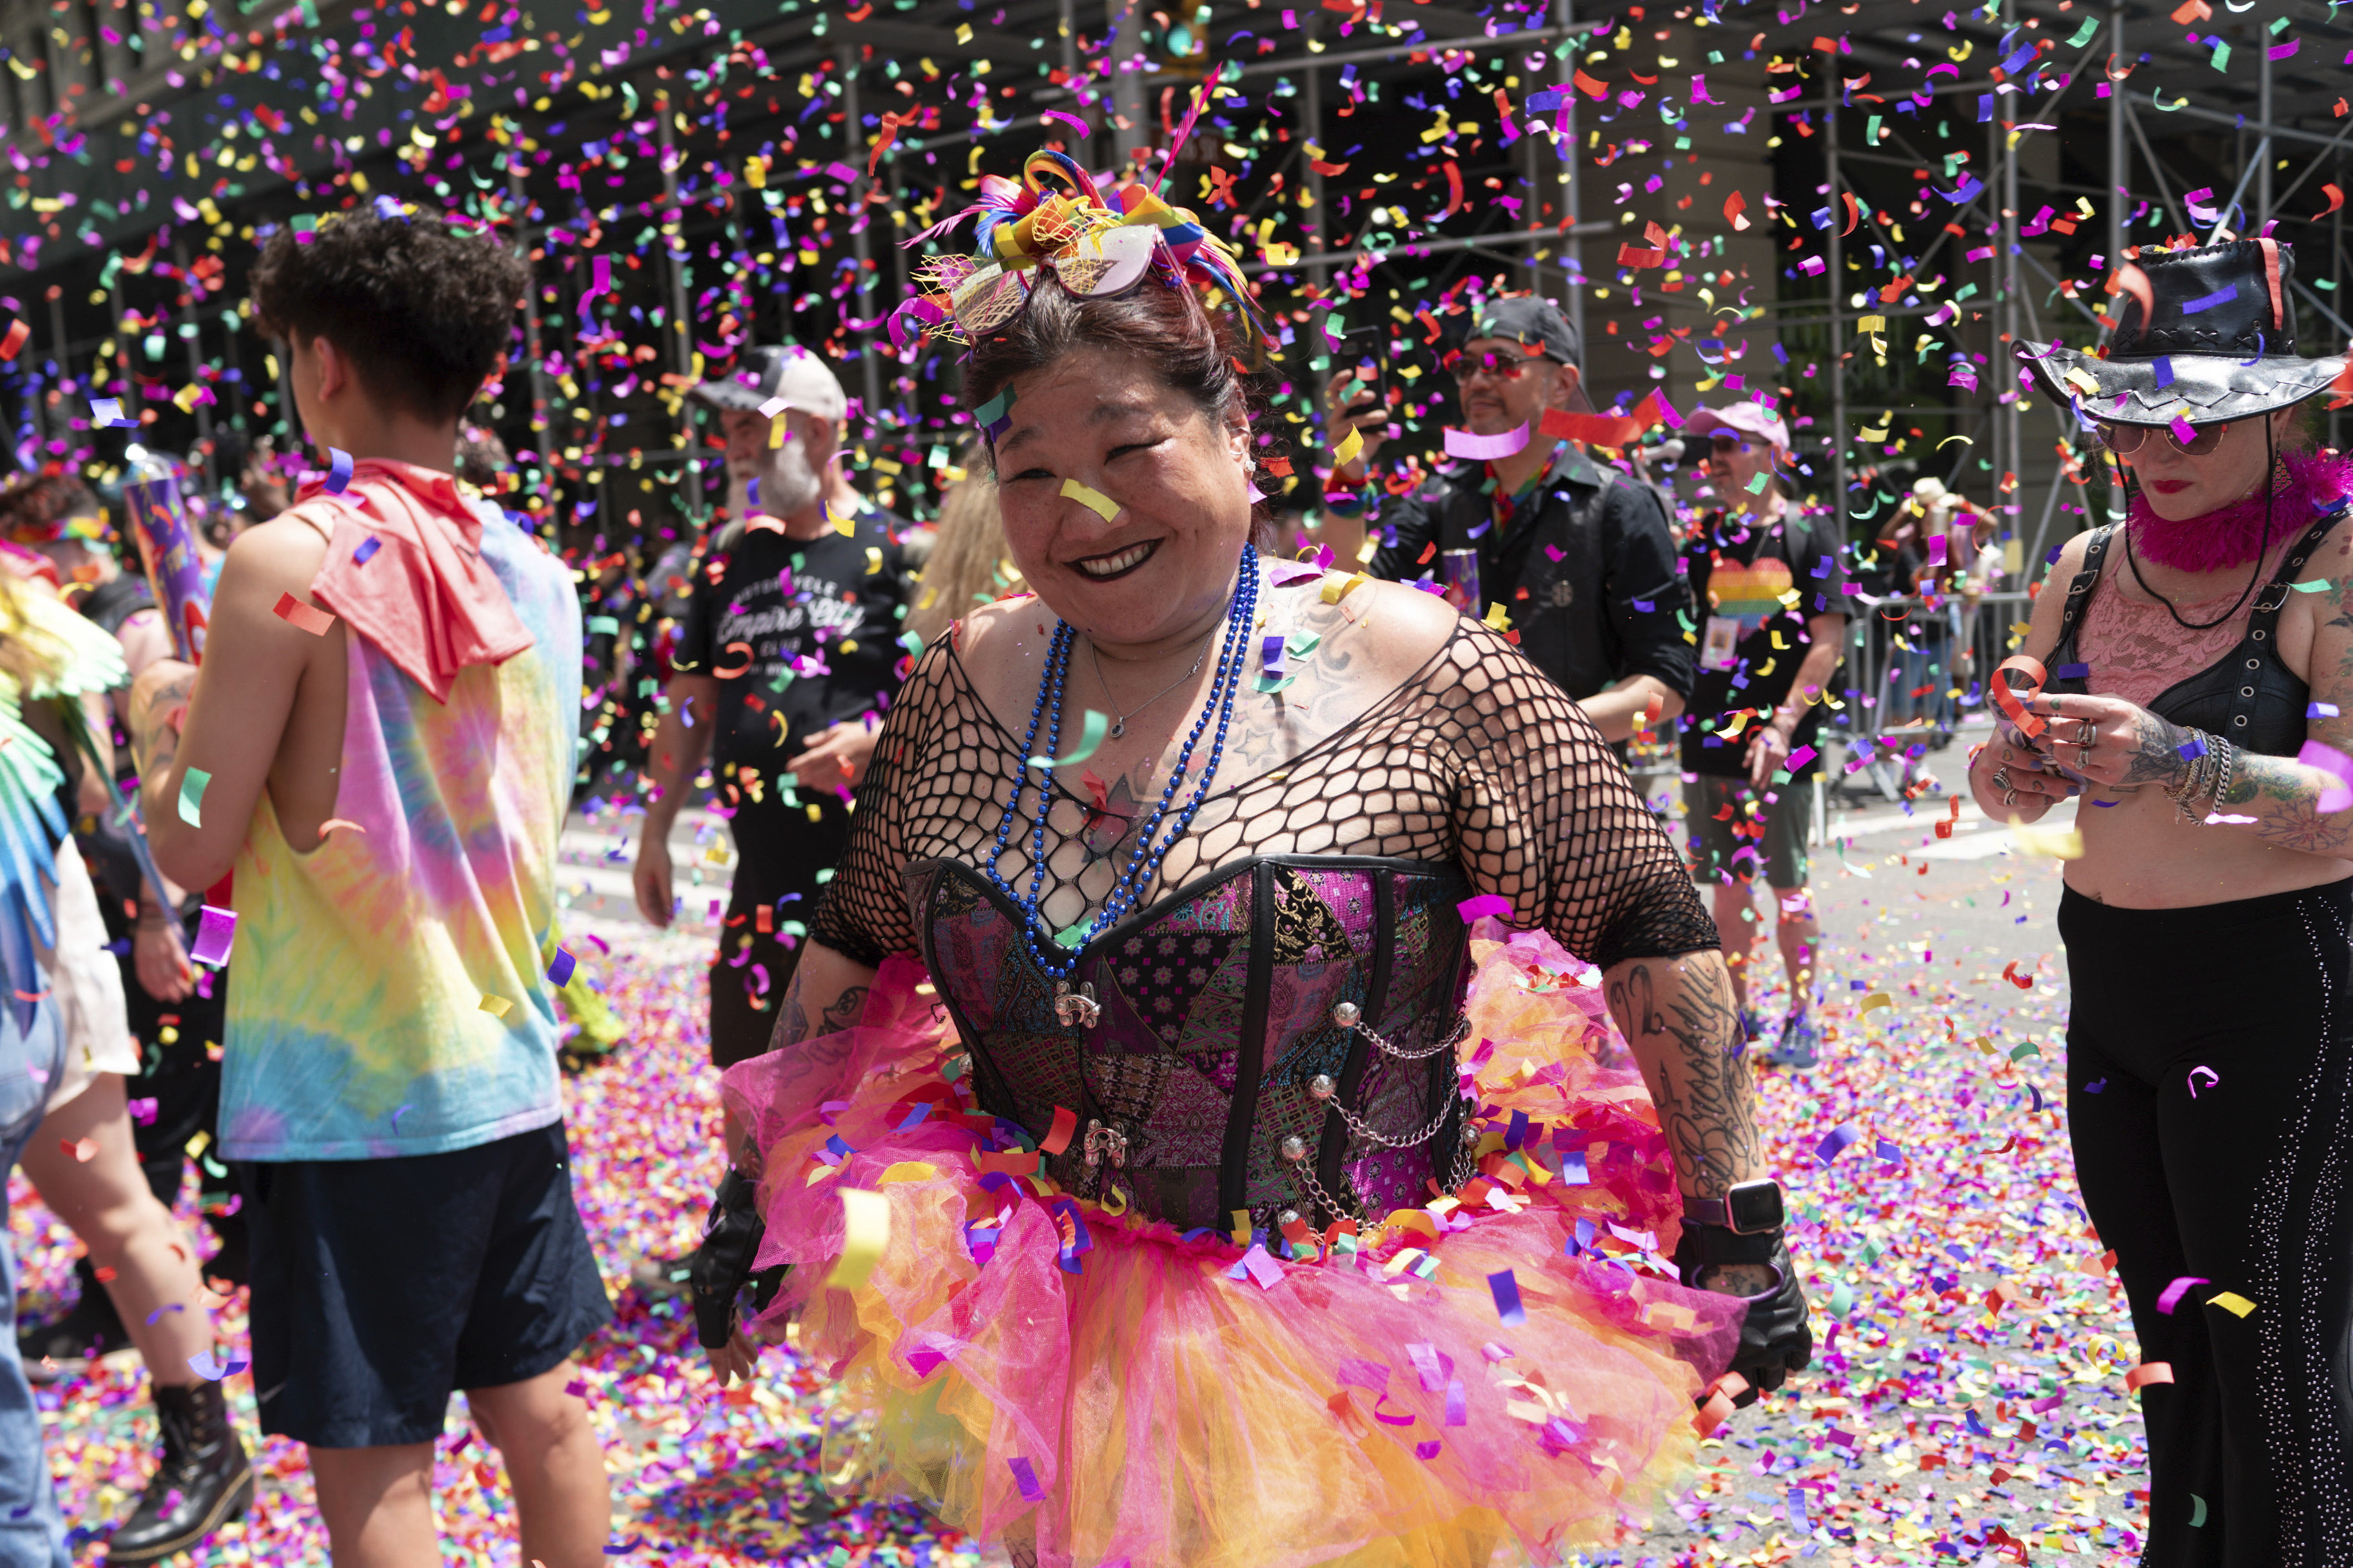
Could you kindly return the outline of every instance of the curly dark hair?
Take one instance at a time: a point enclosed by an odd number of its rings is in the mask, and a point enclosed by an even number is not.
[[[79,479],[69,473],[47,469],[16,479],[0,491],[0,533],[11,538],[53,539],[65,520],[80,515],[96,515],[100,510],[99,500]]]
[[[491,237],[462,235],[429,212],[387,217],[372,209],[323,219],[310,234],[285,227],[271,237],[250,277],[252,312],[264,331],[280,338],[326,338],[352,361],[372,396],[434,422],[455,420],[471,404],[506,351],[517,305],[529,284],[528,268]]]
[[[1040,278],[1023,310],[974,344],[965,367],[963,394],[967,408],[976,410],[992,400],[1013,379],[1082,348],[1099,347],[1147,364],[1166,384],[1188,397],[1212,423],[1222,423],[1237,409],[1256,430],[1265,404],[1258,375],[1242,368],[1246,347],[1225,310],[1211,309],[1190,285],[1168,286],[1154,271],[1125,293],[1103,297],[1073,295],[1055,279]],[[1263,546],[1274,537],[1271,509],[1263,500],[1253,508],[1253,537]]]

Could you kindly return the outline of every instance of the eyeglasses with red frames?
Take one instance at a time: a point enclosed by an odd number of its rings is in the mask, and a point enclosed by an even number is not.
[[[1459,350],[1447,352],[1440,359],[1444,369],[1459,382],[1466,382],[1481,374],[1515,380],[1534,367],[1537,357],[1521,354],[1501,354],[1489,351],[1474,356]]]
[[[2191,439],[2184,443],[2171,426],[2102,424],[2094,426],[2094,437],[2104,447],[2120,457],[2128,457],[2143,449],[2150,438],[2160,434],[2177,451],[2189,456],[2204,456],[2219,448],[2231,426],[2229,422],[2194,426]]]

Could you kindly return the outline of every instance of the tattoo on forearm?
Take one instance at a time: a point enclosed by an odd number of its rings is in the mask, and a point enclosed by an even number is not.
[[[2133,786],[2172,782],[2188,764],[2179,749],[2186,742],[2188,732],[2180,727],[2144,710],[2137,716],[2134,752],[2121,785]]]
[[[1609,986],[1609,1008],[1640,1058],[1655,1065],[1657,1109],[1679,1170],[1701,1195],[1719,1195],[1761,1163],[1762,1147],[1755,1119],[1746,1053],[1732,1053],[1739,1023],[1727,972],[1719,964],[1694,965],[1662,960],[1638,963]],[[1666,985],[1654,973],[1654,963],[1668,973]],[[1658,994],[1668,992],[1662,1007]]]
[[[2240,752],[2233,779],[2222,803],[2245,809],[2236,814],[2254,816],[2252,830],[2258,837],[2283,847],[2314,854],[2341,855],[2353,841],[2353,826],[2322,814],[2306,770],[2287,759]]]

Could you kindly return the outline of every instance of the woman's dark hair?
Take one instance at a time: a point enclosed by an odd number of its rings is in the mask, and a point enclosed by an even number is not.
[[[21,531],[48,536],[65,521],[75,516],[96,515],[101,510],[97,496],[78,478],[64,472],[41,472],[15,480],[0,492],[0,534],[14,535]]]
[[[964,397],[968,409],[979,409],[1018,375],[1047,365],[1081,348],[1099,347],[1148,365],[1163,382],[1190,399],[1210,421],[1221,425],[1237,410],[1253,426],[1264,405],[1253,374],[1241,368],[1247,349],[1225,311],[1208,308],[1191,286],[1167,286],[1155,270],[1125,293],[1104,297],[1073,295],[1056,279],[1040,278],[1023,310],[975,342],[965,370]],[[1261,500],[1252,507],[1252,540],[1265,549],[1273,542],[1274,527],[1269,504]]]
[[[270,237],[250,277],[253,312],[263,331],[284,339],[325,337],[354,364],[371,396],[434,423],[458,418],[477,395],[507,349],[516,307],[530,281],[526,267],[491,237],[459,235],[430,212],[389,217],[364,209],[323,221],[311,233],[282,228]]]

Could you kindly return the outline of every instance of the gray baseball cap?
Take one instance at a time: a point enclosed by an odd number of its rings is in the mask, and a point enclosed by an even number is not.
[[[745,352],[733,374],[701,383],[691,389],[689,395],[712,408],[756,410],[782,399],[785,405],[839,422],[846,412],[847,395],[837,374],[823,360],[798,345],[754,347]]]

